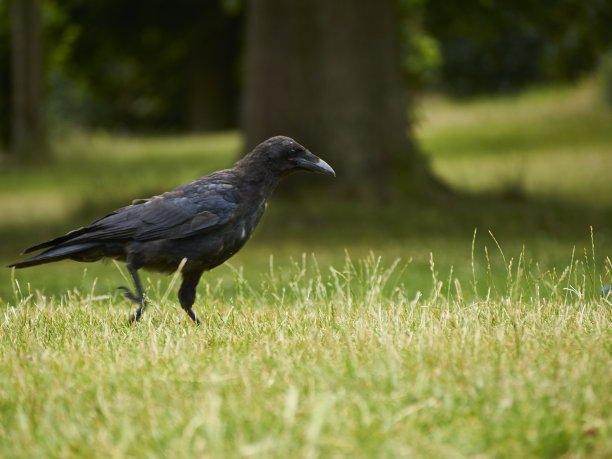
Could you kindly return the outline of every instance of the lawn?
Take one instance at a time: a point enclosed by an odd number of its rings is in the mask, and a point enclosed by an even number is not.
[[[16,272],[0,271],[0,432],[2,457],[62,456],[285,457],[293,453],[300,456],[535,457],[604,457],[612,455],[612,328],[612,303],[599,290],[611,282],[612,214],[612,115],[598,103],[596,89],[588,82],[575,87],[538,89],[518,96],[457,102],[429,96],[417,110],[418,137],[434,171],[458,191],[453,197],[435,197],[429,202],[402,200],[383,206],[331,200],[325,194],[326,181],[317,181],[316,199],[296,204],[277,195],[252,240],[234,259],[204,277],[195,306],[204,326],[196,329],[178,307],[173,279],[148,274],[143,277],[151,303],[142,322],[131,328],[125,326],[131,307],[115,288],[125,282],[125,269],[111,264],[82,265],[68,262]],[[232,162],[242,142],[236,132],[209,136],[129,138],[99,134],[62,136],[55,162],[0,172],[0,259],[12,261],[24,247],[88,222],[134,198],[159,193]]]

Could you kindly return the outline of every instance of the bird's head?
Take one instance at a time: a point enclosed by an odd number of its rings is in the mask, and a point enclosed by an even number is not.
[[[303,170],[335,176],[335,172],[331,166],[291,138],[283,136],[275,136],[261,143],[243,159],[263,164],[270,171],[281,176],[297,171]]]

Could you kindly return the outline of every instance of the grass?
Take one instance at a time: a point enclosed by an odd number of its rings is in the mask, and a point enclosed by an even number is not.
[[[586,273],[584,263],[577,262],[572,273],[557,279],[550,273],[537,280],[529,274],[509,284],[507,289],[528,288],[535,296],[497,297],[470,302],[465,296],[472,287],[453,282],[449,286],[433,277],[430,292],[406,298],[404,286],[391,281],[398,267],[371,256],[354,264],[348,257],[343,267],[324,269],[308,258],[286,270],[271,267],[261,284],[252,286],[236,271],[234,295],[227,299],[218,284],[207,283],[199,290],[211,295],[198,303],[204,326],[196,329],[176,307],[159,305],[163,292],[152,296],[152,307],[138,326],[127,328],[125,309],[103,294],[70,292],[60,297],[16,295],[21,306],[5,309],[0,338],[1,362],[0,397],[3,415],[1,456],[8,457],[29,456],[145,457],[150,455],[179,457],[298,456],[496,456],[500,457],[607,456],[612,450],[610,379],[610,303],[602,297],[586,300],[580,285]],[[571,292],[561,286],[575,284]]]
[[[612,156],[609,149],[612,144],[612,112],[604,105],[592,83],[584,83],[577,87],[551,88],[528,92],[515,98],[482,99],[451,103],[434,99],[424,104],[420,114],[423,124],[421,140],[425,150],[431,152],[433,166],[438,174],[456,187],[471,191],[498,190],[510,187],[519,188],[529,196],[551,198],[577,204],[592,204],[610,207],[612,203],[608,174],[595,172],[612,169]]]
[[[204,324],[195,329],[176,303],[176,288],[169,278],[146,274],[143,278],[151,304],[142,322],[131,328],[125,325],[132,307],[115,288],[126,282],[124,269],[113,265],[66,263],[20,271],[0,270],[0,457],[62,456],[285,457],[290,454],[302,456],[533,457],[606,457],[612,455],[611,337],[612,305],[599,289],[612,282],[612,182],[608,179],[612,158],[612,115],[597,103],[592,84],[571,88],[541,89],[517,97],[456,102],[433,98],[422,102],[418,135],[436,172],[464,194],[448,200],[394,202],[384,207],[326,199],[300,202],[299,214],[291,201],[275,198],[252,241],[230,262],[204,277],[194,306]],[[242,142],[236,133],[209,136],[134,138],[71,134],[58,143],[58,160],[30,168],[0,171],[0,260],[8,263],[23,247],[86,223],[136,197],[150,196],[231,163]]]

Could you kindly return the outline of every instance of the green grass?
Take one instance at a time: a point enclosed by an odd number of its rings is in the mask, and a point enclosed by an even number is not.
[[[16,295],[20,306],[6,309],[2,320],[0,396],[2,415],[0,454],[4,457],[61,456],[65,457],[154,456],[190,457],[289,456],[463,457],[476,455],[505,457],[606,456],[612,451],[610,376],[611,308],[606,298],[586,299],[581,283],[588,272],[581,261],[559,279],[549,273],[536,279],[526,269],[521,280],[511,280],[506,287],[514,294],[467,301],[472,286],[432,279],[431,288],[421,296],[407,297],[403,285],[392,282],[396,268],[372,256],[363,261],[326,269],[307,259],[286,270],[271,267],[260,284],[251,285],[235,272],[235,294],[228,298],[218,284],[204,283],[208,299],[197,302],[204,325],[196,329],[174,303],[162,305],[165,291],[151,294],[152,304],[143,321],[130,329],[126,324],[125,308],[98,292],[70,292],[60,297]],[[520,296],[524,288],[534,296]]]
[[[515,98],[486,99],[451,103],[447,101],[433,99],[424,104],[419,116],[423,124],[421,141],[425,151],[430,151],[434,168],[439,175],[456,187],[472,191],[497,190],[509,187],[519,188],[530,196],[561,200],[578,204],[612,205],[609,175],[605,171],[612,170],[612,155],[610,149],[612,142],[612,112],[600,99],[600,95],[591,81],[576,87],[542,89],[523,94]]]
[[[427,202],[406,199],[382,206],[329,199],[327,181],[317,182],[312,199],[296,203],[277,193],[252,240],[234,259],[203,277],[195,307],[204,325],[194,328],[178,305],[171,277],[142,274],[150,304],[142,322],[131,328],[125,325],[132,307],[115,288],[127,282],[124,268],[110,264],[61,263],[20,271],[0,270],[0,457],[62,456],[285,457],[289,456],[546,457],[606,457],[612,455],[612,366],[612,303],[598,291],[612,281],[612,179],[612,115],[598,104],[592,84],[571,88],[541,89],[516,97],[457,102],[429,97],[420,106],[418,136],[435,171],[461,193]],[[56,140],[57,160],[43,164],[0,171],[0,262],[6,264],[27,246],[89,222],[132,199],[154,195],[233,162],[242,145],[239,135],[134,138],[71,134]]]

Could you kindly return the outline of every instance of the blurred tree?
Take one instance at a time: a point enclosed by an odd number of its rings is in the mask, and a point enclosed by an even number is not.
[[[12,6],[12,79],[11,83],[13,105],[11,151],[19,159],[36,157],[46,152],[42,111],[41,72],[40,15],[40,6],[38,0],[14,0]]]
[[[245,109],[244,118],[247,150],[267,137],[280,134],[291,136],[331,163],[338,173],[338,181],[356,197],[369,198],[386,198],[400,185],[414,193],[435,183],[415,147],[407,116],[408,101],[402,76],[396,19],[393,1],[354,0],[349,3],[324,0],[295,1],[277,0],[259,0],[249,3],[247,11],[247,31]]]
[[[436,84],[443,61],[439,44],[435,37],[425,28],[425,0],[395,0],[395,7],[400,29],[400,46],[404,76],[408,88],[415,90],[422,90]]]
[[[12,37],[11,9],[30,3],[41,6],[44,89],[48,130],[57,122],[122,130],[189,130],[204,131],[237,127],[241,104],[250,144],[261,138],[257,126],[279,120],[292,128],[302,140],[353,135],[352,141],[371,154],[367,156],[356,151],[348,165],[352,181],[371,189],[359,171],[371,171],[381,184],[399,167],[419,177],[428,177],[410,139],[397,140],[398,126],[409,124],[405,115],[389,115],[402,111],[397,67],[403,67],[403,82],[411,91],[436,84],[439,89],[461,95],[518,89],[531,83],[571,80],[593,70],[602,52],[612,44],[612,2],[608,0],[560,0],[553,5],[525,0],[465,0],[457,3],[440,0],[385,0],[381,3],[328,5],[319,0],[246,2],[242,0],[177,0],[171,4],[158,0],[125,2],[120,0],[0,0],[0,111],[0,139],[4,148],[16,125],[11,102],[20,93],[9,88],[12,72],[28,61],[27,54],[11,52],[11,46],[20,46]],[[251,21],[248,59],[242,59],[243,11],[250,7]],[[327,145],[333,156],[349,145],[349,140],[338,140],[337,145]],[[244,67],[249,71],[246,104],[241,97]],[[308,110],[309,122],[292,118],[297,109]],[[26,80],[15,78],[23,84],[16,90],[26,90]],[[265,61],[275,62],[276,68],[265,68]],[[265,104],[276,109],[261,113]]]
[[[54,17],[49,22],[49,40],[61,45],[60,59],[53,68],[50,77],[55,98],[51,103],[56,115],[72,118],[75,108],[85,108],[78,114],[94,125],[141,130],[158,129],[188,129],[192,131],[207,131],[237,127],[238,81],[236,67],[240,50],[241,11],[227,1],[176,0],[171,4],[161,0],[142,1],[102,0],[47,0],[54,5]]]
[[[534,82],[566,81],[578,78],[595,68],[601,55],[612,42],[612,3],[608,0],[579,1],[573,0],[558,0],[553,4],[528,0],[464,0],[460,2],[451,2],[443,0],[426,0],[425,5],[426,30],[438,40],[443,58],[441,71],[440,86],[456,95],[465,96],[478,93],[511,91],[519,89]],[[402,2],[411,2],[416,0],[398,0]]]
[[[12,39],[11,41],[10,13],[11,5],[7,2],[0,2],[0,114],[4,114],[0,118],[0,153],[6,150],[9,142],[11,126],[11,113],[12,107],[10,85],[12,68],[10,64],[11,56],[11,49]]]
[[[611,110],[612,108],[612,47],[601,58],[598,70],[598,76],[600,91],[603,97],[604,101]]]

